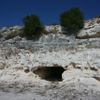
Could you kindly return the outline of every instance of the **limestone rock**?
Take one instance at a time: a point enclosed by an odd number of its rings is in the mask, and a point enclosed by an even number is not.
[[[95,18],[92,20],[86,21],[85,24],[84,28],[80,31],[77,37],[77,38],[81,39],[94,38],[100,37],[100,18]]]
[[[15,100],[15,97],[20,100],[50,100],[48,99],[55,100],[99,100],[100,98],[100,38],[80,39],[77,39],[73,36],[67,36],[60,34],[61,30],[60,26],[50,26],[46,27],[50,34],[48,35],[44,35],[37,41],[27,40],[17,35],[12,38],[6,40],[6,37],[13,32],[17,31],[19,32],[20,27],[18,27],[4,28],[0,30],[0,35],[1,33],[3,37],[0,38],[0,90],[0,100],[3,98],[2,100],[8,100],[8,97],[12,97],[12,100]],[[37,69],[40,66],[44,66],[48,67],[53,66],[57,67],[58,65],[62,67],[64,70],[62,74],[62,79],[64,80],[56,81],[48,81],[44,79],[43,79],[34,73],[33,74],[33,70]],[[96,33],[100,31],[100,24],[99,19],[95,19],[87,22],[86,23],[85,27],[80,33],[81,38],[82,38],[87,35],[82,33],[84,33],[88,32],[89,36],[91,37],[95,35]],[[51,32],[56,32],[59,34],[54,34]],[[55,72],[59,75],[59,71]],[[51,73],[49,73],[49,76],[51,76]],[[46,75],[48,75],[46,70]]]
[[[0,63],[0,70],[3,70],[5,68],[6,64],[1,62]]]

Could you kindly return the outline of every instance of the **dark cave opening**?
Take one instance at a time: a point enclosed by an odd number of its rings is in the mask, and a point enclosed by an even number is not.
[[[38,75],[40,76],[38,77],[42,77],[41,78],[46,80],[49,81],[62,81],[62,73],[64,72],[64,68],[59,66],[57,67],[53,67],[55,66],[51,67],[37,67],[39,68],[34,71],[33,72]]]

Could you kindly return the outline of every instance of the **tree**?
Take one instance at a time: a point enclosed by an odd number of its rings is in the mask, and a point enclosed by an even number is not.
[[[78,8],[71,8],[71,9],[62,13],[60,17],[60,23],[62,27],[62,31],[63,29],[66,33],[67,34],[71,35],[72,34],[76,35],[77,32],[82,28],[83,28],[84,24],[84,17],[82,11]]]
[[[43,28],[44,28],[38,16],[34,15],[32,15],[24,17],[23,21],[24,23],[24,36],[28,38],[29,39],[33,39],[31,38],[37,39],[41,36]]]

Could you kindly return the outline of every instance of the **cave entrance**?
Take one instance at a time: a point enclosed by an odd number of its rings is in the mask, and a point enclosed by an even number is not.
[[[64,68],[62,67],[56,67],[52,66],[54,67],[38,67],[38,69],[37,69],[34,71],[32,71],[36,74],[40,76],[38,77],[42,77],[41,78],[46,80],[49,81],[62,81],[62,73],[64,72]]]

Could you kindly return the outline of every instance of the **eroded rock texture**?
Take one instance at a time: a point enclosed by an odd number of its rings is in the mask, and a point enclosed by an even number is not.
[[[85,23],[85,27],[79,34],[76,39],[74,36],[69,36],[69,37],[62,34],[61,33],[61,28],[59,25],[53,26],[48,26],[46,27],[47,31],[51,34],[45,35],[43,35],[38,41],[28,40],[24,39],[26,38],[21,38],[19,34],[23,33],[22,32],[22,27],[17,26],[17,27],[8,28],[4,28],[0,30],[0,34],[3,36],[0,39],[0,100],[100,100],[100,40],[99,36],[100,30],[100,18],[96,18],[94,19],[89,21]],[[57,79],[59,77],[60,81],[53,80],[53,81],[50,79]],[[14,34],[13,36],[9,38],[9,34]],[[53,32],[57,32],[57,34],[53,34]],[[60,72],[58,67],[61,67]],[[15,32],[16,34],[13,33]],[[51,68],[54,67],[56,68]]]

